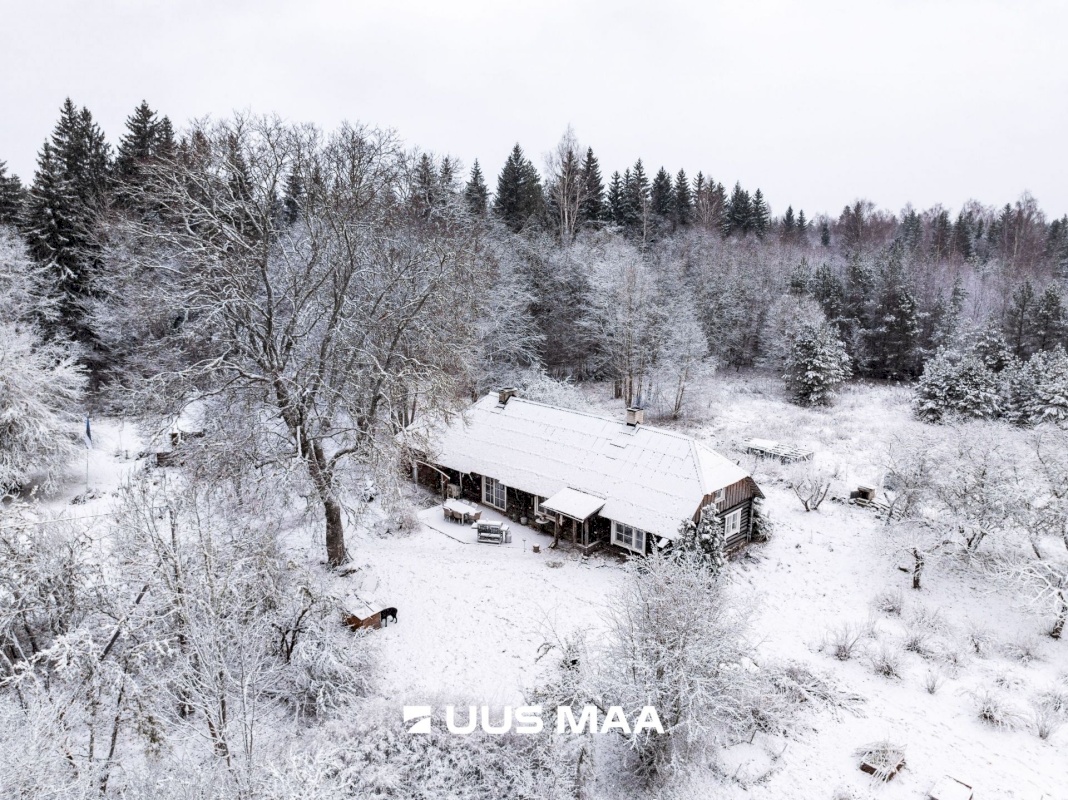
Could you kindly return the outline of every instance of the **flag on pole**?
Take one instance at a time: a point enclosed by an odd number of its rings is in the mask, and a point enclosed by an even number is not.
[[[90,417],[86,414],[85,421],[85,443],[87,448],[92,448],[93,443],[92,439],[90,421]]]

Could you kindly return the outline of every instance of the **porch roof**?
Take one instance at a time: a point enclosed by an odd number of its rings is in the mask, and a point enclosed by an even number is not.
[[[584,521],[599,511],[606,503],[605,499],[570,488],[566,488],[559,491],[540,504],[542,509],[556,512],[580,521]]]

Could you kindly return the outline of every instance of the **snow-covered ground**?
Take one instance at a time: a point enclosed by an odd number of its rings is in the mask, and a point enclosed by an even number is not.
[[[921,798],[944,773],[975,786],[975,798],[1068,798],[1068,727],[1044,742],[1033,733],[1028,718],[1031,699],[1044,690],[1068,694],[1068,644],[1042,637],[1044,622],[961,563],[946,560],[929,568],[921,591],[913,591],[879,519],[870,511],[828,499],[816,512],[806,513],[769,466],[755,465],[776,529],[774,538],[733,562],[732,571],[754,603],[753,634],[764,660],[801,660],[864,698],[860,714],[816,712],[806,717],[807,731],[787,739],[761,739],[711,755],[720,766],[678,793],[680,797],[826,798],[841,797]],[[548,550],[551,538],[515,524],[510,545],[477,544],[470,528],[444,520],[439,505],[420,511],[418,529],[406,535],[381,536],[368,524],[348,534],[357,570],[337,586],[399,609],[399,622],[375,633],[384,653],[380,692],[401,704],[432,703],[439,697],[491,704],[514,704],[538,681],[540,645],[577,627],[595,627],[605,599],[624,577],[617,556],[601,553],[585,560],[566,550]],[[735,445],[750,436],[779,439],[817,451],[817,460],[837,472],[833,496],[877,472],[881,450],[891,438],[920,428],[909,414],[907,389],[851,386],[832,410],[800,410],[784,402],[775,382],[762,375],[718,376],[697,395],[691,418],[676,424],[734,458],[743,459]],[[89,452],[89,483],[96,497],[72,504],[85,490],[84,463],[47,507],[51,513],[88,518],[107,512],[111,494],[132,468],[139,443],[131,426],[103,420],[94,422],[95,448]],[[888,738],[906,749],[907,767],[892,782],[876,785],[858,770],[853,751],[860,745]],[[997,728],[978,719],[975,697],[987,691],[1002,700],[1015,716],[1013,725]],[[861,634],[850,660],[837,660],[825,645],[845,625]],[[885,647],[898,655],[897,677],[878,675],[870,661]],[[315,536],[295,531],[294,544],[313,562],[322,557]],[[903,600],[899,613],[877,610],[874,600],[898,592]],[[616,413],[596,386],[588,392],[607,413]],[[920,653],[905,650],[907,638],[923,633]],[[926,690],[929,672],[940,676],[936,694]],[[494,511],[483,509],[485,519],[501,519]]]

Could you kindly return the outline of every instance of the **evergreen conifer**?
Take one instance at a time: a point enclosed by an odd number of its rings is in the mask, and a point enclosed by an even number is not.
[[[483,216],[487,211],[489,193],[477,158],[473,164],[469,178],[464,190],[464,200],[469,211],[474,215]]]

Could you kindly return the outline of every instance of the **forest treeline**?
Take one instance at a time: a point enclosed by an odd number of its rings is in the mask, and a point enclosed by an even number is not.
[[[635,316],[653,316],[678,307],[698,321],[712,357],[722,366],[746,366],[774,360],[778,345],[768,333],[769,318],[781,296],[806,296],[815,301],[844,344],[856,376],[907,380],[920,376],[925,362],[964,329],[999,328],[1012,352],[1021,359],[1066,343],[1062,280],[1068,272],[1068,218],[1048,220],[1029,194],[996,208],[971,201],[954,213],[941,206],[890,213],[863,199],[852,202],[836,217],[792,208],[775,215],[760,188],[750,192],[736,182],[731,190],[702,171],[648,169],[640,158],[630,167],[605,177],[593,147],[582,147],[569,129],[540,170],[517,143],[503,163],[492,191],[478,160],[468,172],[454,159],[416,150],[403,152],[406,201],[426,213],[447,204],[458,206],[479,229],[493,260],[510,262],[505,270],[522,293],[537,336],[535,351],[517,359],[538,362],[557,378],[612,378],[634,387],[632,400],[658,392],[647,374],[659,360],[657,340],[668,336],[656,319],[613,320],[630,326],[643,350],[616,359],[607,353],[592,313],[612,290],[598,266],[608,259],[634,259],[647,274]],[[36,174],[26,188],[0,164],[0,223],[16,228],[34,261],[47,270],[58,312],[47,332],[77,342],[97,386],[122,369],[125,347],[101,330],[101,303],[107,305],[114,271],[106,256],[109,237],[120,219],[143,212],[137,196],[158,166],[195,160],[205,146],[198,128],[179,133],[144,102],[128,118],[125,131],[114,148],[88,110],[66,100],[53,131],[38,153]],[[292,171],[280,185],[255,188],[275,194],[279,213],[292,216],[314,178]],[[235,190],[253,181],[237,138],[228,165]]]

